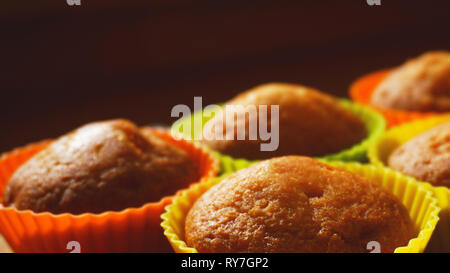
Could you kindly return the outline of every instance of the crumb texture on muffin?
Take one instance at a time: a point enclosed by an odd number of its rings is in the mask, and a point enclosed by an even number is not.
[[[263,161],[235,173],[214,186],[198,199],[188,213],[185,224],[185,238],[188,246],[194,247],[200,252],[368,252],[366,248],[368,241],[378,241],[381,245],[381,252],[393,252],[396,247],[407,245],[409,240],[415,233],[413,225],[406,209],[396,197],[377,184],[347,171],[336,169],[310,158],[298,156],[286,156]]]
[[[450,53],[443,51],[435,51],[426,53],[414,59],[408,61],[404,64],[396,69],[380,83],[374,91],[371,98],[371,103],[374,105],[384,109],[394,109],[414,111],[435,111],[439,112],[450,111]]]
[[[450,187],[450,121],[438,126],[415,137],[396,149],[388,158],[388,165],[392,168],[421,181],[425,181],[437,186],[443,186]]]
[[[110,121],[90,123],[56,140],[49,146],[34,156],[20,167],[9,180],[3,196],[3,205],[8,206],[13,206],[20,210],[29,209],[36,212],[43,212],[62,213],[67,212],[77,214],[86,212],[97,213],[108,211],[117,211],[131,207],[138,207],[149,202],[157,201],[164,196],[172,194],[178,189],[185,187],[198,178],[198,168],[186,151],[162,139],[150,128],[140,128],[126,120],[113,120]]]
[[[229,101],[224,105],[242,105],[244,109],[238,109],[236,116],[223,112],[218,114],[204,125],[203,135],[207,137],[202,141],[214,150],[234,157],[250,159],[264,159],[284,155],[294,155],[321,156],[338,152],[360,142],[367,134],[364,123],[349,110],[343,107],[332,97],[312,88],[299,85],[279,83],[271,83],[258,86],[239,95]],[[261,143],[268,143],[259,136],[256,141],[249,138],[250,124],[260,124],[259,115],[242,114],[250,111],[246,108],[255,106],[258,110],[260,105],[267,105],[267,127],[270,131],[273,126],[271,118],[271,105],[279,105],[279,118],[278,122],[279,132],[279,147],[274,151],[261,151]],[[234,132],[234,140],[221,140],[214,137],[216,130],[223,133]],[[236,140],[238,131],[237,124],[245,124],[245,140]]]

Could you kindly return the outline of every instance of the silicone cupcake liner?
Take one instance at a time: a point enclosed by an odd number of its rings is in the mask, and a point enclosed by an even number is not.
[[[450,121],[450,114],[435,116],[404,124],[400,126],[391,129],[369,148],[368,155],[371,163],[378,166],[385,166],[389,155],[398,147],[412,138],[442,123]],[[436,230],[430,243],[429,251],[436,252],[450,252],[450,189],[446,187],[434,187],[427,183],[424,184],[432,190],[433,190],[442,210],[440,216],[441,220],[439,222]]]
[[[434,193],[438,201],[439,206],[441,207],[441,211],[439,215],[440,219],[436,228],[436,229],[426,250],[427,252],[431,252],[450,253],[450,189],[446,187],[432,187],[427,183],[426,183]]]
[[[386,119],[388,128],[407,122],[422,118],[427,117],[438,114],[434,112],[426,112],[408,111],[389,109],[381,109],[375,106],[371,105],[370,100],[373,92],[378,84],[387,76],[388,76],[392,69],[386,69],[372,73],[371,73],[360,78],[351,84],[349,93],[352,100],[358,103],[364,104],[369,106],[373,108],[377,111],[383,114]]]
[[[408,245],[396,248],[395,253],[416,253],[423,252],[428,242],[439,219],[438,215],[440,210],[437,204],[438,201],[433,197],[433,193],[422,184],[411,178],[400,174],[386,168],[376,167],[372,165],[364,165],[356,162],[350,163],[336,161],[327,163],[333,166],[339,168],[345,169],[358,174],[377,182],[398,197],[408,210],[411,218],[418,232],[417,236],[409,241]],[[174,199],[172,204],[166,206],[165,213],[160,216],[164,220],[161,224],[164,230],[164,233],[175,251],[181,253],[196,253],[197,249],[187,246],[184,240],[184,228],[185,218],[188,212],[198,198],[211,187],[223,179],[225,177],[220,177],[194,186],[189,189],[184,191]]]
[[[367,131],[367,137],[357,144],[348,149],[346,149],[338,153],[325,156],[318,158],[330,161],[358,161],[363,162],[367,160],[367,151],[368,147],[380,137],[385,132],[386,123],[383,117],[379,114],[366,107],[353,103],[348,100],[341,99],[340,101],[342,105],[348,108],[356,114],[364,123],[366,127]]]
[[[349,148],[333,154],[327,155],[317,159],[323,159],[329,161],[358,161],[363,162],[367,161],[367,157],[366,152],[369,146],[379,138],[384,133],[386,125],[383,116],[368,108],[357,104],[345,99],[339,99],[339,102],[346,108],[350,110],[358,116],[364,123],[368,132],[368,136],[359,143]],[[193,124],[205,124],[210,118],[211,120],[209,113],[198,112],[174,124],[171,131],[176,134],[180,134],[189,139],[195,139],[194,130],[191,130],[191,133],[185,133],[182,128],[185,128]],[[230,156],[222,154],[218,152],[214,152],[214,155],[220,160],[221,166],[221,174],[233,172],[246,167],[258,161],[249,161],[243,158],[234,158]],[[174,125],[183,124],[179,127]],[[175,131],[180,127],[180,131]]]
[[[120,211],[109,211],[99,214],[87,213],[75,215],[69,213],[59,214],[54,214],[46,212],[36,213],[29,210],[18,210],[14,208],[0,206],[0,231],[14,252],[70,252],[75,249],[84,252],[171,252],[170,246],[164,236],[160,224],[160,216],[165,206],[171,203],[173,196],[167,196],[156,202],[150,203],[138,208],[130,208]],[[0,157],[0,194],[2,195],[8,180],[15,170],[31,157],[51,143],[51,141],[45,141],[14,150]],[[191,155],[192,159],[199,163],[199,169],[201,176],[200,182],[208,180],[216,175],[218,168],[218,162],[199,145],[190,143],[184,140],[175,140],[167,132],[155,130],[160,136],[186,150]],[[178,191],[174,196],[182,192]]]

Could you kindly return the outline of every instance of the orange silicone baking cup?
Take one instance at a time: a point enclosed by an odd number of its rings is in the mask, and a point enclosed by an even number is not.
[[[370,106],[379,112],[383,114],[387,122],[387,127],[389,128],[403,123],[422,118],[438,114],[434,112],[426,112],[408,111],[389,109],[382,109],[375,106],[371,105],[370,100],[373,93],[378,84],[383,80],[391,73],[392,69],[386,69],[382,70],[368,74],[358,79],[351,84],[349,93],[352,100],[359,103]]]
[[[160,215],[164,212],[164,207],[172,202],[173,197],[181,193],[181,190],[171,196],[164,197],[158,202],[148,203],[138,208],[130,208],[120,211],[109,211],[99,214],[87,213],[75,215],[69,213],[53,214],[48,212],[36,213],[30,210],[18,210],[14,208],[0,206],[0,231],[13,250],[17,252],[69,252],[73,249],[67,244],[72,241],[79,242],[80,252],[170,252],[171,248],[163,234]],[[2,196],[6,185],[13,172],[35,154],[49,145],[52,141],[44,141],[16,149],[11,152],[4,154],[0,157],[0,196]],[[183,140],[174,139],[167,131],[155,130],[164,139],[186,150],[198,164],[201,178],[198,182],[204,181],[216,176],[218,169],[218,162],[201,146]]]

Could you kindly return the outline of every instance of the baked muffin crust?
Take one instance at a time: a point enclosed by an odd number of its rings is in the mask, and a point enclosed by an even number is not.
[[[439,112],[450,111],[450,53],[443,51],[435,51],[426,53],[414,59],[408,61],[404,64],[396,69],[382,82],[377,87],[371,97],[371,103],[374,105],[384,109],[394,109],[414,111],[435,111]]]
[[[69,213],[78,214],[86,212],[99,213],[106,211],[117,211],[131,207],[138,207],[150,202],[157,201],[165,195],[169,195],[197,180],[199,175],[198,167],[184,150],[163,140],[151,129],[145,128],[141,129],[127,120],[113,120],[110,121],[90,123],[56,140],[45,149],[34,156],[20,167],[9,180],[3,196],[3,205],[8,206],[13,206],[20,210],[30,209],[35,212]]]
[[[450,121],[438,126],[415,137],[396,149],[388,158],[388,164],[391,168],[413,177],[421,181],[426,181],[437,186],[445,186],[450,188]]]
[[[200,252],[366,252],[367,242],[378,241],[381,245],[381,252],[393,252],[395,248],[406,244],[414,235],[414,228],[406,209],[399,200],[389,192],[377,184],[347,171],[336,169],[310,158],[297,156],[286,156],[263,161],[235,173],[214,186],[199,198],[188,213],[185,224],[185,236],[187,245],[195,248]]]
[[[343,149],[348,148],[361,141],[367,134],[364,123],[350,111],[344,108],[332,97],[311,88],[299,85],[279,83],[270,83],[255,87],[239,95],[226,103],[230,105],[236,105],[251,106],[268,105],[267,128],[272,129],[270,105],[279,105],[279,147],[274,151],[261,151],[261,143],[268,143],[258,138],[258,140],[249,140],[249,123],[254,122],[249,115],[238,115],[235,123],[228,122],[235,117],[231,115],[225,115],[225,125],[221,127],[223,114],[218,114],[204,126],[203,134],[208,137],[202,141],[214,150],[237,158],[256,159],[264,159],[284,155],[295,155],[320,156],[338,152]],[[217,126],[224,133],[234,126],[235,140],[218,140],[212,136]],[[237,130],[235,125],[240,122],[245,123],[246,132],[245,140],[237,140]]]

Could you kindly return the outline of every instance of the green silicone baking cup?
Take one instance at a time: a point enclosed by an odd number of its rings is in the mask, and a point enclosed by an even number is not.
[[[337,153],[331,154],[321,157],[316,158],[323,161],[344,161],[348,162],[352,161],[367,162],[367,148],[373,143],[384,133],[386,127],[386,123],[383,116],[367,107],[358,104],[346,99],[338,99],[340,104],[351,111],[362,120],[366,127],[367,131],[367,137],[357,144],[347,149],[345,149]],[[193,124],[204,124],[213,117],[203,111],[199,111],[188,117],[182,118],[172,125],[172,133],[179,134],[187,138],[195,139]],[[259,160],[250,161],[243,158],[235,158],[214,151],[214,156],[220,160],[220,174],[234,172],[250,165],[258,161]],[[191,123],[191,133],[185,133],[183,129],[190,125]],[[176,130],[175,125],[180,129]]]

